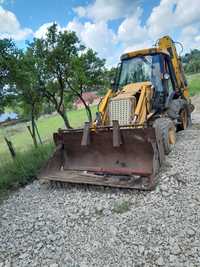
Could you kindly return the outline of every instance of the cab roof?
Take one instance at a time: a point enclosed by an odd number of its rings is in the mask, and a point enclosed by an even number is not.
[[[150,55],[160,53],[170,56],[169,52],[168,51],[164,49],[158,48],[154,47],[156,48],[143,49],[139,50],[126,53],[121,56],[121,60],[122,60],[135,57],[140,56]]]

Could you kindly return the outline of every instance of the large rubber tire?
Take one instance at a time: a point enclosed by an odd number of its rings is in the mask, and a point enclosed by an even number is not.
[[[179,120],[179,124],[177,125],[177,129],[178,131],[183,130],[185,130],[188,126],[189,123],[188,118],[188,110],[186,108],[182,108],[180,111],[179,116],[180,114]]]
[[[191,121],[190,115],[191,117],[189,110],[188,104],[187,104],[186,100],[182,99],[175,99],[177,100],[172,100],[170,104],[169,105],[167,113],[168,113],[169,117],[173,119],[177,119],[178,123],[177,125],[177,129],[178,131],[186,129],[189,125],[190,123],[191,125],[190,119]]]
[[[156,119],[153,125],[153,127],[157,127],[159,128],[162,135],[163,144],[164,146],[164,150],[166,155],[170,153],[170,152],[173,148],[176,142],[176,128],[173,122],[170,118],[158,118],[160,119]]]

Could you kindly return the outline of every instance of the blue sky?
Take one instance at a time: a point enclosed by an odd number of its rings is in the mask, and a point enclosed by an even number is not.
[[[185,48],[185,52],[193,48],[200,48],[200,15],[199,0],[101,0],[91,0],[87,1],[79,0],[59,0],[55,1],[51,0],[0,0],[0,38],[9,37],[13,38],[19,47],[25,47],[25,41],[30,40],[34,37],[45,37],[46,30],[53,22],[57,22],[61,31],[66,30],[72,30],[76,32],[82,43],[98,52],[99,56],[107,59],[107,64],[111,66],[117,63],[121,54],[125,51],[137,49],[153,45],[157,39],[163,35],[168,34],[174,39],[182,42]]]

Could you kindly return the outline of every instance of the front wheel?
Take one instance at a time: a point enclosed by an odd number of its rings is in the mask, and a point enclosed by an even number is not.
[[[179,118],[180,124],[178,126],[178,130],[185,130],[188,126],[188,112],[186,108],[182,108],[184,109],[181,109],[180,113],[180,117]]]
[[[160,130],[162,137],[164,148],[165,154],[169,154],[170,152],[173,148],[176,142],[176,129],[174,124],[172,120],[168,118],[158,118],[160,119],[156,119],[153,125],[153,127],[158,127]]]

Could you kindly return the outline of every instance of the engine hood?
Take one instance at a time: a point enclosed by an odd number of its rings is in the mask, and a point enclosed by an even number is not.
[[[130,97],[135,95],[138,91],[142,90],[144,88],[153,86],[151,82],[139,82],[137,83],[131,83],[126,85],[119,91],[117,93],[113,98],[115,99],[119,99],[130,98]]]

